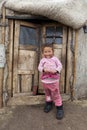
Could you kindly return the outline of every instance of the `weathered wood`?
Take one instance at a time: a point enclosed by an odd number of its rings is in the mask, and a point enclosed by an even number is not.
[[[36,25],[33,23],[29,23],[21,21],[20,20],[20,25],[27,26],[31,27],[36,28]],[[38,26],[39,26],[39,25],[38,24]]]
[[[28,75],[29,74],[30,75],[34,74],[34,70],[25,70],[19,69],[18,72],[18,74],[22,74],[23,75],[27,74]]]
[[[36,52],[35,51],[27,50],[18,50],[18,69],[27,71],[31,71],[35,70],[35,54]]]
[[[46,30],[44,26],[43,25],[41,32],[42,30],[42,43],[40,45],[40,50],[39,54],[40,52],[39,58],[39,62],[42,57],[42,49],[41,51],[42,47],[41,49],[42,44],[46,43],[45,42],[45,40]],[[40,78],[41,75],[39,71],[39,80],[38,78],[39,82],[38,89],[38,93],[43,93],[43,88]],[[39,64],[39,63],[38,62],[38,64]]]
[[[17,75],[18,67],[18,51],[19,39],[18,41],[19,37],[19,32],[18,28],[20,27],[18,23],[16,21],[15,23],[15,32],[14,36],[15,34],[14,39],[14,55],[13,68],[13,94],[17,92],[18,92],[18,73]]]
[[[31,105],[44,104],[45,102],[45,96],[43,95],[32,96],[31,94],[31,96],[29,95],[30,96],[26,95],[25,96],[23,95],[19,96],[16,96],[10,99],[8,102],[7,106],[18,105]],[[70,100],[70,96],[65,94],[60,95],[62,96],[63,102],[66,101]]]
[[[70,82],[69,84],[70,80],[70,76],[71,72],[70,73],[71,69],[70,71],[71,67],[71,53],[70,49],[71,39],[72,38],[71,35],[71,28],[69,28],[68,33],[68,37],[67,50],[67,60],[66,64],[67,62],[66,71],[66,93],[69,93],[70,89]]]
[[[78,53],[77,55],[78,49],[78,30],[76,30],[75,33],[75,39],[74,52],[74,64],[73,69],[74,67],[73,74],[74,74],[73,81],[73,86],[71,92],[71,100],[75,99],[74,98],[74,88],[76,81],[76,67],[77,59]]]
[[[54,44],[54,55],[58,57],[60,60],[61,62],[62,60],[63,68],[61,73],[60,84],[60,89],[61,93],[64,93],[65,89],[65,72],[66,58],[66,49],[67,35],[67,28],[64,26],[57,23],[52,23],[50,24],[45,24],[42,28],[42,44],[44,44],[46,40],[46,36],[47,38],[46,33],[46,28],[49,27],[57,27],[55,26],[59,27],[57,26],[61,27],[59,26],[63,27],[63,35],[61,36],[63,40],[62,39],[62,44]],[[42,93],[43,93],[43,89],[42,84],[40,80],[40,75],[39,77],[39,92]],[[40,57],[41,59],[41,56]]]
[[[2,95],[3,91],[3,86],[4,72],[4,68],[0,68],[0,109],[3,105],[3,93]],[[1,22],[4,24],[5,24],[5,19],[6,11],[4,6],[2,9],[2,11],[3,13]],[[5,27],[2,27],[2,44],[5,44]]]
[[[28,27],[32,28],[31,27],[35,29],[35,31],[37,31],[37,27],[33,24],[25,22],[16,21],[15,24],[15,35],[14,50],[14,67],[13,65],[14,69],[13,76],[14,81],[14,85],[13,85],[16,90],[13,95],[14,97],[15,93],[20,93],[18,94],[22,93],[27,92],[25,93],[29,92],[29,93],[31,92],[34,85],[38,85],[38,75],[37,71],[38,73],[37,66],[38,58],[38,54],[35,54],[38,52],[38,48],[37,48],[35,44],[35,46],[33,45],[23,45],[19,44],[20,28],[21,25],[30,28]]]
[[[2,68],[1,70],[0,68],[0,109],[3,105],[3,75],[4,77],[3,73],[4,73]]]
[[[24,46],[26,45],[20,45],[19,48],[21,50],[29,50],[34,51],[38,51],[38,50],[37,46],[28,45]]]
[[[76,68],[77,58],[78,54],[77,56],[78,48],[78,30],[76,30],[75,33],[75,43],[74,50],[75,48],[74,59],[74,85],[76,81]]]
[[[38,63],[39,57],[39,53],[37,52],[35,56],[35,62],[34,75],[32,75],[32,89],[36,94],[37,92],[36,93],[37,90],[39,85],[39,81],[38,74],[39,76],[38,67]]]
[[[9,58],[8,62],[10,63],[8,63],[9,73],[8,78],[9,82],[8,80],[9,84],[8,82],[8,89],[9,95],[11,98],[12,94],[13,89],[12,91],[13,83],[13,67],[12,69],[13,65],[13,20],[9,20]]]
[[[27,93],[31,92],[32,84],[32,75],[21,75],[21,93],[27,92],[25,93]]]
[[[25,101],[25,105],[27,103],[27,99],[26,98],[27,94],[29,94],[28,96],[29,104],[32,104],[31,102],[31,96],[32,98],[32,100],[36,100],[34,101],[32,101],[34,105],[35,104],[37,104],[36,98],[39,96],[34,96],[34,99],[33,97],[33,93],[32,91],[34,86],[38,87],[38,82],[40,86],[38,90],[39,93],[44,93],[43,88],[40,83],[41,83],[39,79],[38,81],[38,66],[39,57],[41,57],[38,52],[39,49],[35,46],[31,46],[26,45],[26,46],[19,44],[20,27],[21,25],[24,26],[31,27],[36,29],[38,28],[34,25],[33,27],[33,24],[28,24],[30,23],[17,21],[15,23],[15,33],[14,37],[10,34],[11,35],[10,38],[14,39],[14,57],[12,60],[12,55],[10,58],[10,63],[14,58],[13,67],[13,95],[12,99],[16,101],[17,102],[19,102],[23,103],[22,100],[26,100]],[[65,72],[65,68],[66,52],[66,47],[67,29],[65,26],[63,29],[63,34],[62,39],[63,37],[63,43],[59,45],[58,44],[54,44],[54,53],[59,59],[63,61],[63,69],[64,69],[62,74],[61,75],[61,82],[63,85],[63,87],[61,89],[61,93],[64,93]],[[43,26],[44,33],[43,31],[44,36],[43,37],[43,41],[45,41],[46,28],[44,27]],[[11,45],[10,46],[10,54],[13,53],[11,49],[13,48],[12,43],[13,45],[13,41],[10,41]],[[13,23],[11,23],[11,30],[13,27]],[[10,65],[10,69],[12,69],[12,62]],[[41,46],[40,44],[40,48],[41,50]],[[43,97],[42,94],[41,97]],[[11,72],[10,75],[11,77]],[[24,95],[24,99],[23,98]],[[39,100],[38,102],[40,102]],[[38,32],[37,33],[38,35]],[[38,40],[38,37],[37,38]],[[17,98],[17,101],[16,100]]]
[[[67,27],[63,26],[63,38],[62,45],[61,56],[61,60],[63,67],[61,74],[60,83],[60,89],[61,93],[64,93],[65,89],[65,71],[66,67],[65,69],[66,65],[66,50],[67,36]]]

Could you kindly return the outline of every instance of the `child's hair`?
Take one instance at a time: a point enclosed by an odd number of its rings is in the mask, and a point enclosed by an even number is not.
[[[45,47],[49,47],[52,48],[53,52],[54,51],[53,47],[53,43],[46,43],[42,45],[42,49],[41,49],[43,53]]]

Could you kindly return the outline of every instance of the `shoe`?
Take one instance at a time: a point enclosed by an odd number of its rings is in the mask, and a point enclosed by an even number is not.
[[[51,111],[52,107],[52,102],[46,102],[44,109],[44,112],[49,113],[47,112]]]
[[[63,105],[62,106],[58,106],[57,108],[57,112],[56,117],[58,120],[61,120],[63,117],[64,116]]]

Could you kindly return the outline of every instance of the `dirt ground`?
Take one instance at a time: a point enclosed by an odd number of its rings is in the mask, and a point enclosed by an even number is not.
[[[87,100],[83,100],[81,101],[73,101],[75,102],[68,101],[63,103],[64,105],[64,118],[61,120],[57,120],[56,117],[56,109],[54,106],[52,111],[48,113],[44,113],[43,110],[44,105],[26,106],[19,106],[7,107],[3,109],[0,110],[0,130],[87,130]]]

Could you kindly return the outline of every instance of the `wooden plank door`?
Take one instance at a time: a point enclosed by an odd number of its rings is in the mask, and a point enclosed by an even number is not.
[[[65,73],[66,69],[65,71],[66,67],[65,68],[66,64],[66,51],[67,35],[67,28],[65,26],[58,24],[54,23],[56,24],[49,24],[51,23],[44,25],[42,29],[42,44],[47,43],[52,43],[53,41],[54,45],[54,55],[58,57],[62,63],[63,67],[61,74],[60,83],[60,89],[61,93],[65,93],[66,88],[64,87],[66,87],[65,84],[65,75],[66,77]],[[43,91],[43,89],[40,79],[39,81],[39,90],[42,94]]]
[[[38,73],[37,69],[38,61],[38,28],[34,24],[26,22],[16,21],[15,22],[15,27],[14,44],[14,55],[13,72],[13,96],[18,95],[28,94],[29,95],[30,93],[30,96],[32,92],[32,88],[35,84],[37,87],[38,83]]]

